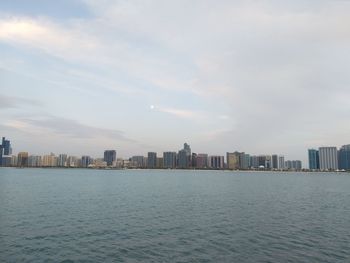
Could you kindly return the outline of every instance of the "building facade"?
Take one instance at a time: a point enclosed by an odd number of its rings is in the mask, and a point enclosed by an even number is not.
[[[116,151],[114,150],[105,150],[104,153],[104,160],[107,164],[107,166],[112,166],[114,162],[115,162],[117,158],[116,157]]]
[[[308,149],[308,153],[309,169],[312,170],[316,170],[320,169],[319,152],[318,150],[314,149]]]
[[[338,155],[337,148],[335,147],[320,147],[319,150],[319,156],[320,170],[337,170],[338,168]]]

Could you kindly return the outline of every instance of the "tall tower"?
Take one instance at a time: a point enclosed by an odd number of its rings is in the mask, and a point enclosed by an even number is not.
[[[335,147],[320,147],[319,149],[319,153],[320,169],[323,170],[337,170],[338,168],[338,157],[337,148]]]

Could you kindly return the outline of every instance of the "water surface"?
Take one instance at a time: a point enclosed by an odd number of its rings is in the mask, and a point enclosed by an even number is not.
[[[0,262],[350,262],[350,175],[330,173],[295,173],[148,170],[31,169],[30,169],[0,168]]]

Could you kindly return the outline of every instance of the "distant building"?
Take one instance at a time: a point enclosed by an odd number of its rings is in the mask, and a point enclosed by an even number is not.
[[[7,160],[5,165],[5,162],[3,165],[3,158],[12,154],[12,150],[10,141],[5,139],[5,137],[2,137],[2,140],[0,146],[0,166],[10,166],[6,164],[8,161]]]
[[[335,147],[320,147],[319,150],[319,156],[320,170],[337,170],[338,168],[338,155],[337,148]]]
[[[344,145],[340,148],[339,153],[339,169],[344,170],[350,170],[350,144],[346,145]]]
[[[194,167],[201,169],[205,169],[209,167],[208,162],[208,154],[199,153],[201,154],[197,154],[196,159],[196,166]]]
[[[241,153],[240,153],[236,151],[236,152],[231,153],[227,152],[226,155],[227,165],[227,169],[233,170],[240,169],[240,157]]]
[[[190,167],[191,165],[191,150],[190,146],[186,143],[184,143],[184,148],[178,152],[178,168],[185,169]]]
[[[278,169],[283,170],[285,169],[285,160],[284,156],[280,155],[282,156],[278,156]]]
[[[169,169],[167,168],[175,169],[176,167],[176,152],[164,152],[163,155],[163,168]]]
[[[27,167],[28,165],[28,152],[19,152],[17,158],[17,166],[20,167]]]
[[[107,166],[112,166],[114,161],[116,161],[116,151],[114,150],[105,150],[104,153],[104,160],[107,164]]]
[[[152,169],[157,168],[157,153],[155,152],[148,152],[147,168],[148,168]]]
[[[93,159],[89,156],[82,156],[81,161],[81,167],[85,168],[89,167],[89,165],[93,163]]]
[[[308,153],[309,169],[312,170],[316,170],[320,169],[319,152],[318,150],[314,149],[308,149]]]
[[[41,156],[30,155],[28,158],[28,166],[31,167],[41,167],[42,165],[42,160]]]
[[[67,161],[67,167],[79,167],[79,161],[78,157],[74,156],[68,156]]]
[[[57,166],[60,167],[66,167],[67,165],[67,154],[60,154],[59,153]]]
[[[300,171],[302,168],[302,162],[299,160],[288,160],[286,161],[285,162],[285,169],[289,170],[293,170]]]
[[[255,169],[259,168],[259,157],[257,156],[251,156],[250,159],[250,168],[254,168]]]
[[[272,163],[271,168],[274,169],[278,169],[278,155],[274,154],[273,156],[272,154]]]
[[[144,168],[145,166],[145,157],[143,156],[132,156],[130,159],[130,165],[131,167],[140,168]]]
[[[209,167],[213,169],[222,169],[226,168],[224,166],[224,156],[209,156]]]
[[[191,160],[191,167],[196,168],[197,166],[197,154],[196,153],[192,153]]]
[[[243,151],[240,155],[240,169],[246,170],[250,168],[251,164],[250,163],[250,156],[249,154],[245,154]]]
[[[156,168],[161,169],[163,168],[163,158],[161,157],[157,157],[157,161]]]

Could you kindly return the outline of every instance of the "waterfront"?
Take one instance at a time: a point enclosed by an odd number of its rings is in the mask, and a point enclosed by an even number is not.
[[[0,262],[62,262],[136,262],[300,262],[346,262],[350,260],[350,174],[322,173],[300,173],[169,170],[98,170],[76,169],[22,169],[0,168]]]

